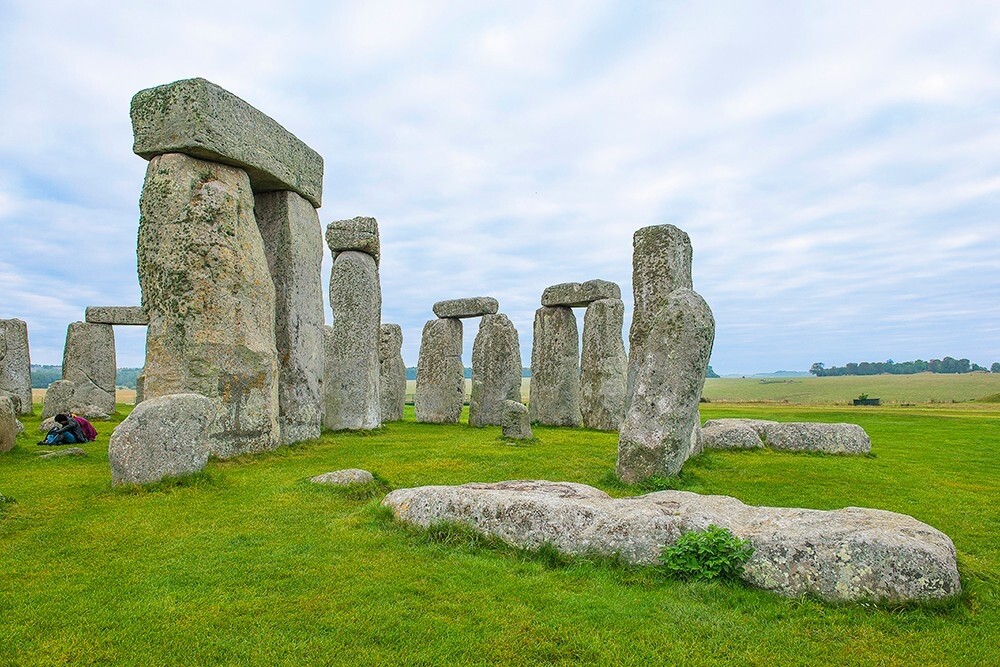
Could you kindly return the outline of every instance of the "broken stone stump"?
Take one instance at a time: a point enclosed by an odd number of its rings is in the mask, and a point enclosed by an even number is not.
[[[448,300],[436,302],[433,306],[433,313],[440,318],[471,318],[498,313],[498,301],[491,297],[472,297],[467,298]]]
[[[536,310],[533,329],[533,343],[531,359],[532,376],[530,385],[529,414],[531,423],[553,426],[580,426],[582,422],[580,406],[580,358],[579,337],[576,318],[571,308],[567,306],[543,307]]]
[[[402,421],[405,401],[406,385],[406,368],[401,354],[402,340],[402,331],[399,324],[382,324],[380,330],[380,340],[379,351],[381,418],[382,422]]]
[[[323,388],[324,356],[322,327],[324,323],[321,268],[323,259],[322,230],[316,210],[309,201],[291,190],[255,194],[255,216],[262,238],[269,271],[275,288],[275,338],[279,370],[279,425],[282,444],[290,444],[320,437],[323,411]]]
[[[623,301],[617,298],[595,300],[587,307],[584,318],[581,364],[581,395],[580,402],[583,425],[593,429],[611,431],[618,430],[625,415],[627,359],[622,336],[624,311]]]
[[[216,416],[217,401],[198,394],[184,393],[149,398],[135,408],[115,429],[111,436],[108,451],[113,485],[152,483],[169,476],[179,476],[201,471],[207,462],[210,451],[211,425]]]
[[[617,466],[617,474],[625,482],[634,483],[652,476],[670,476],[678,473],[686,460],[699,446],[698,432],[700,423],[698,408],[714,338],[714,319],[708,304],[694,291],[683,288],[673,291],[647,333],[636,362],[633,397],[620,430]]]
[[[520,401],[520,392],[522,372],[518,332],[508,317],[502,314],[483,315],[474,344],[472,358],[472,375],[469,420],[469,425],[477,427],[502,424],[502,405],[505,400]]]
[[[149,163],[140,203],[138,243],[138,267],[143,307],[148,317],[143,406],[151,398],[182,393],[196,393],[214,399],[218,413],[210,432],[211,452],[221,458],[276,448],[280,443],[278,385],[279,376],[275,337],[275,292],[254,211],[254,199],[247,173],[238,168],[174,153],[155,156]]]
[[[0,319],[0,394],[6,394],[15,399],[15,410],[22,415],[31,414],[33,409],[31,387],[30,361],[27,326],[22,319]]]
[[[379,387],[379,354],[381,298],[378,270],[373,256],[357,251],[343,251],[336,254],[331,273],[329,293],[333,316],[331,344],[327,349],[326,365],[328,374],[324,380],[325,409],[324,414],[324,427],[333,430],[362,430],[379,428],[381,421],[381,407]]]
[[[464,368],[461,357],[463,329],[462,320],[455,318],[441,318],[428,321],[423,328],[418,360],[415,396],[415,417],[418,422],[449,424],[458,423],[465,395]]]
[[[61,381],[54,382],[47,391],[43,405],[43,419],[56,414],[72,412],[90,418],[106,418],[115,411],[116,383],[116,361],[114,333],[112,325],[76,322],[69,324],[64,351]]]
[[[334,255],[341,251],[354,250],[371,255],[378,267],[380,260],[380,241],[377,220],[373,217],[358,216],[352,219],[331,222],[326,229],[326,243]]]
[[[0,453],[4,453],[10,451],[14,447],[17,435],[19,431],[17,427],[19,423],[16,417],[13,399],[5,395],[0,395]]]
[[[529,418],[527,406],[516,400],[504,400],[501,405],[501,417],[502,435],[506,438],[522,440],[530,440],[533,436]]]
[[[368,471],[360,469],[346,469],[329,472],[310,478],[310,482],[317,484],[332,486],[348,486],[368,484],[375,481],[374,476]]]

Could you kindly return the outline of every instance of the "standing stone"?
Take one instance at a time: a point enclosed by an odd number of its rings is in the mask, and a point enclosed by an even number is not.
[[[463,329],[461,320],[456,318],[441,318],[428,321],[423,328],[419,353],[415,397],[415,417],[418,422],[451,424],[458,423],[465,395],[464,368],[461,357]]]
[[[106,418],[115,411],[116,369],[115,343],[112,325],[75,322],[68,327],[62,365],[62,383],[52,391],[47,391],[43,407],[43,418],[59,413],[71,412],[88,417]]]
[[[380,263],[380,242],[377,221],[374,217],[367,217],[359,216],[352,219],[331,222],[326,229],[326,241],[328,246],[334,254],[342,251],[355,250],[369,254],[374,258],[376,265]]]
[[[17,427],[19,423],[15,414],[14,401],[8,396],[4,395],[0,395],[0,453],[4,453],[9,451],[14,447],[17,434],[19,431]]]
[[[524,440],[530,440],[533,436],[530,424],[527,407],[519,401],[511,400],[502,401],[501,416],[502,435],[506,438]]]
[[[631,401],[638,360],[644,357],[643,346],[655,319],[663,308],[674,290],[681,288],[692,289],[692,248],[689,236],[677,227],[668,224],[647,227],[637,230],[633,238],[633,277],[634,307],[629,336],[629,354],[626,405]]]
[[[579,338],[576,318],[571,308],[566,306],[548,307],[544,306],[536,310],[533,331],[533,344],[531,362],[532,377],[530,385],[529,416],[532,423],[555,426],[580,426],[582,420],[580,406],[580,357]]]
[[[377,428],[381,423],[381,408],[379,386],[379,354],[381,298],[378,270],[372,255],[357,251],[344,251],[335,255],[331,274],[329,291],[333,317],[332,345],[327,348],[327,375],[324,381],[325,407],[325,426],[332,430],[360,430]]]
[[[0,319],[0,394],[5,394],[14,398],[15,410],[20,414],[32,414],[32,407],[30,365],[27,326],[22,319]]]
[[[140,373],[136,378],[136,387],[135,400],[134,404],[137,405],[143,401],[144,396],[145,373]]]
[[[403,419],[406,387],[406,368],[401,354],[402,338],[402,331],[399,324],[382,324],[380,331],[379,357],[380,379],[381,421],[386,422],[399,421]]]
[[[278,191],[255,195],[255,215],[262,237],[269,270],[275,289],[275,337],[279,366],[279,423],[282,445],[320,437],[323,408],[322,382],[324,369],[322,326],[324,322],[321,267],[323,256],[322,231],[317,212],[309,202],[294,192]]]
[[[472,381],[469,418],[470,426],[503,425],[502,408],[505,400],[520,401],[520,391],[522,372],[518,333],[510,319],[504,314],[483,315],[473,349],[472,360]]]
[[[278,420],[278,367],[275,339],[275,294],[260,233],[253,213],[254,201],[247,174],[241,169],[176,154],[164,154],[150,160],[140,203],[141,213],[138,238],[138,265],[143,307],[149,316],[145,369],[144,400],[177,393],[196,393],[215,399],[218,413],[210,432],[211,452],[222,458],[277,448],[280,443]]]
[[[209,433],[212,422],[216,415],[216,401],[200,395],[188,393],[161,396],[147,400],[133,410],[111,435],[108,451],[113,485],[152,483],[167,477],[189,474],[203,470],[210,453]]]
[[[584,426],[599,430],[618,431],[625,414],[627,358],[622,337],[624,310],[623,302],[615,297],[592,302],[587,308],[584,318],[581,370],[581,412]]]
[[[617,466],[618,477],[631,484],[653,476],[668,476],[677,474],[686,460],[698,446],[698,407],[714,339],[714,318],[706,302],[694,291],[684,288],[673,291],[659,314],[653,321],[644,341],[641,356],[637,358],[633,398],[620,431]]]

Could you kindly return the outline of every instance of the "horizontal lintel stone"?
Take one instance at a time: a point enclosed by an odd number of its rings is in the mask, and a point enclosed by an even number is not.
[[[377,266],[380,261],[380,245],[378,224],[375,218],[358,216],[352,219],[334,221],[327,226],[325,234],[327,245],[334,254],[344,251],[358,251],[370,254],[375,260]]]
[[[85,319],[87,323],[117,325],[146,326],[149,322],[148,314],[139,306],[92,306],[86,308]]]
[[[274,120],[234,94],[202,78],[192,78],[139,91],[132,99],[131,114],[134,137],[133,151],[145,159],[168,153],[179,153],[244,169],[248,173],[254,193],[288,190],[298,193],[318,209],[322,204],[323,158]]]
[[[472,318],[490,314],[496,314],[498,310],[498,300],[492,297],[472,297],[468,298],[439,301],[433,305],[433,313],[440,318]]]
[[[595,301],[608,298],[621,299],[621,293],[620,288],[615,282],[595,279],[580,283],[562,283],[548,287],[543,291],[541,302],[542,306],[557,306],[584,307]]]

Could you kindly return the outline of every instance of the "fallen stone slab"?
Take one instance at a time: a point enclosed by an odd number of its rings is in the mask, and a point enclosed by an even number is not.
[[[380,244],[377,220],[372,217],[359,217],[331,222],[327,227],[325,237],[328,246],[335,257],[338,252],[351,250],[363,252],[372,256],[378,267],[380,260]]]
[[[326,473],[310,478],[310,482],[318,484],[336,486],[346,486],[371,483],[375,481],[372,473],[361,469],[345,469]]]
[[[439,301],[433,305],[433,313],[440,318],[472,318],[490,314],[496,314],[498,310],[498,301],[491,297],[472,297],[468,298]]]
[[[818,452],[833,454],[868,454],[872,451],[870,438],[863,428],[855,424],[842,423],[786,422],[727,418],[707,421],[702,428],[703,447],[711,449],[728,449],[764,446],[776,450]],[[748,431],[754,433],[762,442],[757,446]]]
[[[944,599],[961,593],[954,544],[945,534],[909,516],[886,511],[850,507],[833,511],[749,506],[728,496],[710,496],[681,491],[663,491],[636,497],[614,499],[598,489],[581,484],[540,481],[511,481],[488,484],[474,483],[458,486],[429,486],[389,492],[383,502],[399,520],[424,527],[443,521],[461,522],[515,546],[532,549],[548,544],[569,555],[616,555],[633,564],[650,565],[658,563],[663,550],[686,532],[704,530],[712,524],[725,528],[755,548],[741,575],[746,583],[787,596],[813,595],[830,601],[898,601]]]
[[[148,326],[149,318],[141,306],[92,306],[86,308],[85,319],[86,323],[131,326]]]
[[[130,113],[134,136],[133,152],[147,160],[166,153],[182,153],[193,157],[238,167],[246,171],[254,193],[287,190],[296,192],[318,209],[322,201],[323,158],[274,120],[232,93],[202,78],[192,78],[139,91],[132,99]]]
[[[63,449],[45,452],[38,456],[39,459],[48,459],[68,457],[82,457],[88,455],[82,448],[76,447],[71,447]]]
[[[595,279],[581,283],[574,282],[557,284],[546,288],[542,293],[541,302],[542,306],[554,306],[585,307],[595,301],[602,299],[621,299],[620,287],[615,282]]]
[[[750,426],[742,424],[715,424],[709,425],[707,424],[701,428],[701,443],[703,449],[748,449],[763,448],[764,444],[758,432]]]

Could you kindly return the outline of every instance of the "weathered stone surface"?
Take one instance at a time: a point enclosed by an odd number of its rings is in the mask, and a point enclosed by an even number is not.
[[[653,476],[668,476],[677,474],[687,459],[698,446],[698,407],[714,339],[714,319],[707,303],[695,292],[684,288],[673,291],[659,315],[654,320],[641,349],[643,355],[637,359],[633,397],[620,430],[617,471],[620,478],[631,483]]]
[[[269,271],[275,288],[275,338],[279,367],[279,425],[282,444],[290,444],[320,437],[323,411],[323,377],[324,373],[322,267],[323,251],[321,226],[315,208],[298,194],[288,191],[255,194],[255,216],[262,238]]]
[[[133,97],[130,112],[134,136],[133,152],[147,159],[167,153],[182,153],[193,157],[238,167],[247,172],[254,192],[288,190],[298,193],[317,208],[322,204],[323,158],[275,121],[230,92],[204,79],[193,78],[142,90]]]
[[[871,441],[864,429],[856,424],[842,423],[782,422],[763,420],[739,419],[717,419],[707,421],[702,429],[705,448],[741,448],[751,446],[765,446],[774,450],[820,452],[834,454],[868,454],[871,450]],[[753,433],[760,445],[755,443],[748,431]]]
[[[470,297],[472,298],[455,299],[436,302],[433,306],[433,313],[440,318],[471,318],[491,314],[496,314],[498,310],[498,301],[491,297]]]
[[[518,400],[504,400],[501,405],[501,419],[502,433],[503,437],[513,439],[531,439],[533,435],[530,423],[527,407]]]
[[[159,481],[165,477],[189,474],[202,470],[207,462],[210,451],[211,426],[217,411],[217,401],[199,394],[183,393],[148,398],[135,408],[130,414],[112,433],[108,451],[113,485],[140,484]]]
[[[529,416],[532,423],[555,426],[580,426],[582,422],[580,406],[580,360],[579,337],[576,318],[571,308],[563,306],[555,307],[542,307],[536,310],[533,329],[533,343],[531,361],[532,376],[530,385]]]
[[[53,417],[47,417],[42,420],[38,428],[39,432],[46,433],[58,424]],[[57,383],[53,382],[55,383],[50,384],[49,391]]]
[[[56,458],[73,457],[82,457],[87,455],[84,449],[77,447],[69,447],[43,453],[37,457],[44,460]]]
[[[370,254],[375,260],[377,266],[380,261],[380,245],[378,225],[375,218],[358,216],[352,219],[331,222],[326,229],[326,242],[334,256],[341,251],[353,250]]]
[[[622,337],[624,310],[623,302],[617,298],[595,300],[587,307],[584,318],[581,364],[581,388],[580,407],[584,426],[599,430],[618,430],[625,415],[627,356]]]
[[[579,484],[538,481],[515,481],[490,484],[473,483],[457,487],[435,486],[395,490],[382,501],[402,521],[425,527],[439,521],[458,521],[519,547],[536,548],[549,543],[564,553],[618,555],[632,564],[657,564],[664,547],[671,545],[684,533],[717,525],[752,543],[754,551],[741,576],[747,583],[788,596],[813,595],[834,601],[895,601],[941,599],[957,595],[961,590],[954,546],[945,534],[909,516],[880,510],[849,508],[832,511],[747,506],[732,497],[705,496],[683,491],[664,491],[636,497],[614,499],[594,488]]]
[[[707,422],[701,429],[701,437],[703,449],[751,449],[764,447],[764,443],[755,429],[747,425],[737,424],[715,424],[710,426]]]
[[[86,323],[132,326],[148,326],[148,317],[140,306],[92,306],[86,308],[85,319]]]
[[[747,427],[753,430],[758,436],[762,438],[766,437],[766,427],[771,424],[775,424],[778,422],[768,420],[733,418],[718,418],[708,420],[703,424],[703,429],[722,427]]]
[[[5,395],[0,395],[0,453],[8,452],[14,447],[18,431],[17,427],[18,421],[16,418],[14,403],[10,397]]]
[[[474,344],[472,358],[472,375],[469,420],[470,426],[502,425],[502,405],[505,400],[520,401],[520,393],[522,370],[518,333],[510,319],[505,314],[483,315]]]
[[[16,400],[15,410],[20,414],[30,414],[32,410],[32,401],[29,348],[27,326],[22,319],[0,319],[0,394],[7,394]]]
[[[143,306],[149,317],[145,364],[144,403],[153,397],[192,392],[215,399],[218,411],[211,433],[212,453],[222,458],[279,447],[278,368],[275,338],[275,294],[260,233],[253,214],[254,200],[247,174],[239,169],[178,154],[165,154],[150,160],[141,199],[138,241],[138,268]]]
[[[310,478],[311,482],[318,484],[336,486],[347,486],[371,483],[375,481],[372,473],[361,469],[345,469],[343,470],[333,471]]]
[[[634,307],[629,336],[629,359],[627,382],[626,406],[631,401],[638,360],[644,358],[643,347],[647,336],[656,318],[665,306],[673,291],[681,288],[692,289],[692,246],[687,234],[673,225],[658,225],[639,229],[633,235],[633,281]]]
[[[418,422],[452,424],[458,422],[465,396],[464,369],[461,356],[463,329],[461,320],[453,318],[429,320],[423,328],[418,360],[415,396],[415,417]]]
[[[73,412],[75,411],[72,405],[76,388],[76,383],[66,380],[58,380],[51,383],[47,388],[44,396],[42,414],[43,419],[42,426],[44,426],[55,414]]]
[[[88,417],[105,418],[114,412],[116,393],[116,359],[114,334],[112,325],[75,322],[68,326],[62,366],[62,380],[74,383],[72,395],[62,405],[55,400],[49,400],[48,391],[43,406],[43,418],[61,412],[71,412]]]
[[[543,292],[540,303],[544,306],[557,306],[584,307],[595,301],[602,299],[621,299],[621,293],[620,288],[616,283],[599,279],[595,279],[581,283],[563,283],[547,287]]]
[[[381,295],[378,271],[373,256],[357,251],[343,251],[335,256],[331,273],[329,293],[333,314],[332,335],[328,340],[332,343],[326,350],[327,375],[324,381],[325,408],[323,425],[332,430],[360,430],[377,428],[381,423],[381,406],[379,386],[379,352],[381,305]]]
[[[401,354],[402,341],[402,331],[399,324],[381,324],[379,351],[381,418],[382,422],[402,421],[405,401],[406,385],[406,367]]]
[[[143,401],[144,395],[145,375],[141,373],[136,377],[135,400],[134,404],[137,405]]]
[[[16,434],[19,434],[25,431],[25,427],[21,421],[15,419],[15,428]]]

